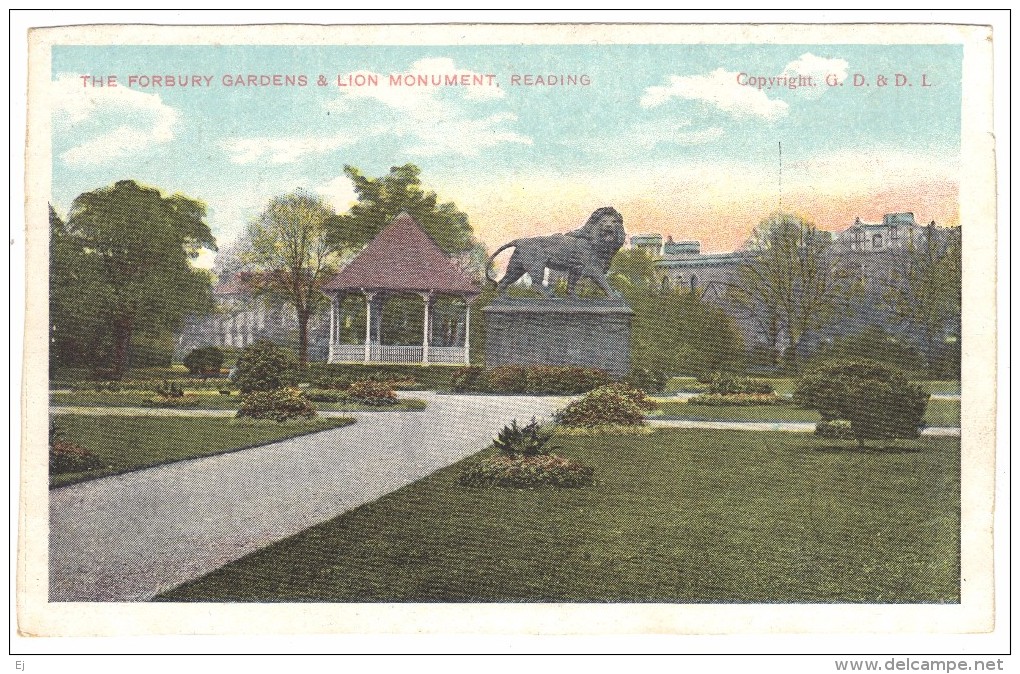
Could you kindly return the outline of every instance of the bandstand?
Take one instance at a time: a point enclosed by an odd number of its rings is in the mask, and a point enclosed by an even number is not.
[[[481,292],[480,288],[445,255],[414,218],[405,212],[400,214],[388,225],[347,265],[323,286],[322,290],[331,297],[329,355],[329,363],[359,362],[375,363],[470,364],[470,304]],[[421,296],[423,303],[423,325],[421,345],[387,345],[383,343],[383,305],[388,297],[410,294]],[[462,332],[461,344],[438,346],[432,344],[434,301],[439,296],[457,297],[463,304],[464,318],[458,333]],[[363,295],[366,309],[364,344],[340,344],[341,303],[344,296]]]

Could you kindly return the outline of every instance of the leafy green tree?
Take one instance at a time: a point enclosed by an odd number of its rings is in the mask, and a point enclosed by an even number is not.
[[[82,194],[73,201],[65,224],[51,211],[53,242],[51,265],[51,288],[56,296],[50,307],[55,350],[68,347],[67,336],[73,333],[95,336],[97,321],[103,326],[99,332],[109,332],[109,350],[98,357],[111,369],[111,375],[120,378],[126,368],[133,335],[138,331],[150,335],[179,331],[186,315],[204,313],[212,307],[210,275],[190,264],[202,248],[215,250],[215,241],[205,221],[205,204],[182,194],[164,195],[159,189],[141,185],[129,179],[113,185]]]
[[[609,272],[610,282],[617,286],[627,285],[645,288],[653,288],[658,287],[659,281],[654,259],[651,255],[642,249],[631,248],[618,251],[611,261]]]
[[[886,294],[895,314],[915,334],[919,336],[929,373],[935,377],[954,370],[951,364],[942,362],[946,357],[945,336],[958,341],[960,337],[962,302],[962,237],[960,228],[936,228],[932,222],[925,229],[923,237],[911,237],[905,250],[895,257],[894,267]]]
[[[273,304],[286,303],[296,310],[298,329],[299,361],[302,367],[308,363],[309,322],[311,317],[326,306],[329,300],[321,290],[322,285],[336,272],[341,259],[327,239],[328,226],[337,219],[335,212],[322,198],[300,190],[272,199],[259,217],[252,222],[248,228],[240,257],[255,273],[250,276],[253,292]]]
[[[335,250],[357,250],[373,239],[393,218],[405,211],[417,221],[443,251],[451,255],[467,253],[477,246],[466,214],[462,212],[451,202],[439,203],[436,193],[423,188],[420,177],[421,169],[413,164],[391,167],[388,174],[380,178],[368,178],[353,166],[345,166],[344,171],[353,183],[359,200],[350,210],[330,223],[329,241]]]
[[[853,288],[852,278],[845,271],[843,262],[831,247],[831,233],[818,231],[813,223],[794,215],[779,213],[764,219],[754,231],[742,251],[743,257],[727,293],[728,299],[754,316],[773,346],[785,337],[785,353],[791,366],[796,370],[798,353],[803,338],[812,331],[827,324],[845,307]]]
[[[870,361],[837,361],[820,367],[799,379],[794,395],[795,402],[818,411],[825,423],[844,419],[850,422],[851,432],[862,448],[866,441],[917,437],[930,395],[919,386],[909,382],[901,371]]]
[[[661,292],[652,288],[621,285],[620,290],[635,313],[632,323],[631,346],[632,367],[637,372],[643,371],[673,375],[701,375],[717,371],[729,371],[738,368],[743,352],[743,340],[732,320],[723,310],[684,290]]]

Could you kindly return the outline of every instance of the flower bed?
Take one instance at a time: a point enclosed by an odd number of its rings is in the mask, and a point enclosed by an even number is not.
[[[477,487],[526,488],[547,486],[558,487],[581,487],[593,484],[593,469],[554,454],[524,455],[519,454],[509,455],[500,453],[482,460],[467,467],[460,475],[460,484],[464,486]]]
[[[574,401],[555,413],[554,418],[561,425],[571,427],[624,426],[638,426],[644,423],[644,414],[657,408],[657,404],[646,396],[644,392],[621,383],[614,383],[597,388],[582,398]]]
[[[744,393],[722,394],[707,393],[689,398],[688,404],[695,405],[722,406],[767,405],[789,404],[788,400],[773,393]]]

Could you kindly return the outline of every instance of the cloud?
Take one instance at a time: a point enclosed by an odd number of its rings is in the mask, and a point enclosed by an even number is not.
[[[293,163],[307,156],[328,153],[352,144],[357,140],[349,135],[339,134],[327,136],[251,137],[225,139],[220,145],[228,154],[231,162],[237,164],[247,164],[264,161],[274,164]]]
[[[836,75],[840,82],[847,78],[849,64],[845,59],[820,57],[809,53],[805,53],[797,59],[787,64],[782,74],[789,77],[802,76],[811,77],[816,86],[812,87],[797,87],[796,92],[809,98],[816,98],[822,95],[829,87],[823,85],[827,75]]]
[[[375,85],[342,87],[338,97],[326,103],[327,110],[338,115],[344,121],[345,133],[278,137],[258,136],[227,138],[219,144],[233,164],[265,162],[272,164],[293,164],[309,156],[326,154],[381,135],[407,139],[407,154],[425,157],[443,155],[475,156],[482,150],[505,144],[532,144],[531,138],[510,128],[518,118],[509,112],[497,112],[480,116],[471,114],[461,101],[490,101],[503,98],[506,93],[494,84],[474,84],[475,76],[483,74],[457,67],[451,58],[429,58],[416,61],[402,75],[417,83],[420,77],[427,78],[429,85],[409,84],[391,85],[389,75],[364,71],[354,71],[343,75],[349,83],[375,81]],[[383,105],[383,111],[355,110],[352,104],[359,101]]]
[[[423,77],[429,84],[390,84],[390,75],[363,71],[348,74],[352,81],[356,75],[374,79],[378,85],[344,87],[339,98],[327,103],[327,109],[335,113],[346,114],[351,112],[351,101],[371,101],[383,104],[392,114],[388,120],[386,132],[411,141],[406,151],[412,155],[425,156],[449,155],[474,156],[483,150],[505,144],[532,145],[531,137],[513,130],[512,124],[517,121],[516,115],[508,112],[496,112],[481,116],[473,113],[463,101],[479,102],[494,101],[505,97],[504,90],[484,79],[484,84],[446,85],[447,79],[473,82],[475,76],[485,74],[457,67],[451,58],[428,58],[414,62],[401,76],[414,83]],[[381,131],[367,130],[360,135],[365,136]]]
[[[452,155],[475,156],[482,150],[508,143],[532,145],[533,139],[506,128],[505,124],[517,121],[517,116],[511,113],[499,113],[481,118],[468,118],[452,113],[448,116],[440,116],[409,120],[398,128],[397,133],[412,136],[416,142],[407,149],[410,154],[422,156]]]
[[[84,87],[79,75],[63,73],[50,83],[50,92],[55,136],[71,139],[73,146],[61,154],[60,158],[69,165],[75,166],[104,164],[171,141],[180,118],[178,111],[163,103],[159,95],[142,93],[125,87]]]
[[[314,192],[322,197],[339,213],[345,213],[357,202],[358,198],[353,182],[344,174],[333,179],[314,188]]]
[[[661,122],[646,122],[635,127],[622,141],[650,150],[658,145],[670,144],[675,145],[698,145],[707,143],[724,136],[724,130],[719,127],[709,127],[698,129],[691,129],[692,122],[687,120],[676,122],[665,121]]]
[[[708,75],[680,76],[669,76],[669,85],[648,87],[641,98],[640,103],[642,107],[651,108],[661,106],[673,98],[699,101],[711,104],[735,117],[743,117],[756,116],[772,121],[787,115],[789,105],[784,101],[769,99],[765,93],[757,89],[737,84],[738,73],[719,68]]]

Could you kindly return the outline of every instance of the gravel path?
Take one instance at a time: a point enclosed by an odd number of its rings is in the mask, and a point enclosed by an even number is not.
[[[487,446],[498,429],[511,420],[547,417],[566,402],[558,397],[434,395],[415,391],[410,397],[427,398],[430,405],[423,411],[384,413],[346,413],[359,419],[354,425],[239,452],[191,460],[60,488],[50,491],[50,601],[143,601],[258,549],[387,494]]]
[[[659,419],[648,419],[650,426],[661,428],[708,429],[721,430],[770,431],[813,433],[816,426],[815,422],[779,422],[757,421],[717,421],[682,419]],[[960,437],[961,429],[957,427],[927,427],[921,430],[921,435],[926,436]]]

